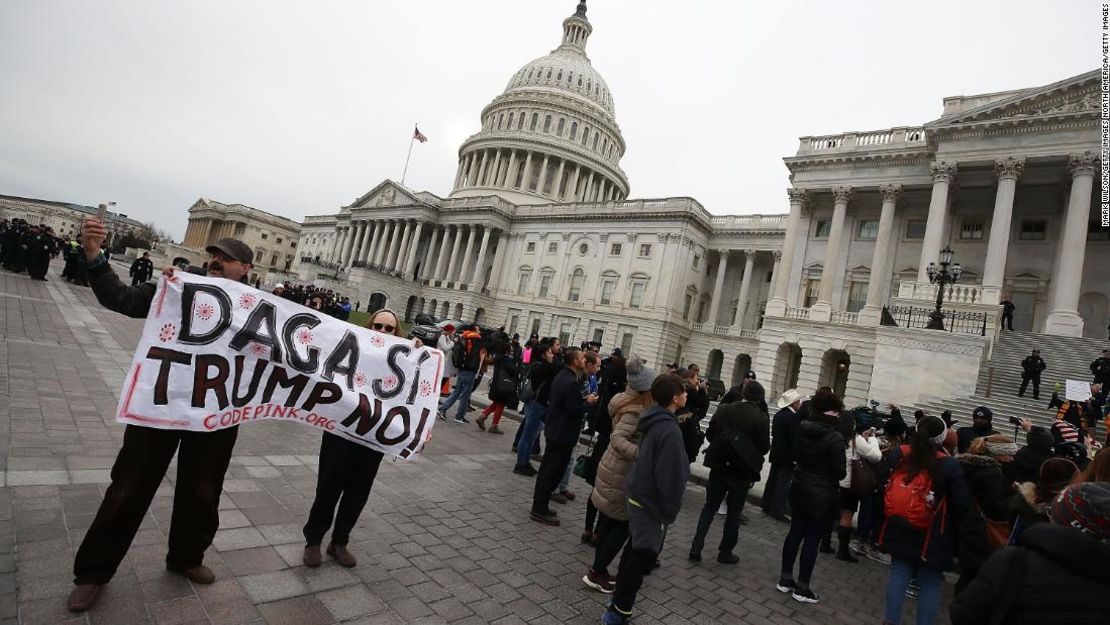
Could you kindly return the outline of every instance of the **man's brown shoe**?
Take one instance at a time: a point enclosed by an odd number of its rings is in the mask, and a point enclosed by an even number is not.
[[[302,560],[303,564],[308,567],[315,568],[321,565],[322,558],[320,544],[313,545],[307,545],[304,549]]]
[[[335,542],[330,542],[326,550],[327,554],[333,557],[344,567],[351,568],[356,566],[357,562],[356,558],[347,550],[346,546],[333,543]]]
[[[96,603],[102,586],[94,583],[77,584],[68,597],[67,606],[68,610],[75,612],[82,612],[88,610]]]
[[[168,569],[169,571],[183,576],[195,583],[203,585],[207,585],[213,583],[216,578],[215,574],[205,565],[198,565],[198,566],[182,570],[172,569]]]

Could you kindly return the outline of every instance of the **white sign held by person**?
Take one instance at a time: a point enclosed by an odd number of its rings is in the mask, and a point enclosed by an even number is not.
[[[403,459],[420,454],[434,427],[444,355],[429,347],[416,348],[411,341],[356,326],[237,282],[177,272],[171,277],[162,276],[122,391],[116,417],[119,422],[162,429],[212,431],[265,419],[295,421]]]
[[[1069,401],[1085,401],[1091,397],[1090,383],[1079,380],[1065,380],[1065,399]]]

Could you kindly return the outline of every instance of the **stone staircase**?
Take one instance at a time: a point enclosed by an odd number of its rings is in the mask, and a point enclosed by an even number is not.
[[[1090,381],[1089,364],[1101,355],[1102,350],[1110,348],[1110,341],[1078,337],[1065,337],[1026,332],[1003,331],[999,334],[990,360],[981,367],[975,395],[962,398],[926,398],[915,405],[930,414],[938,414],[945,409],[950,410],[961,426],[970,425],[972,412],[977,406],[986,405],[994,412],[994,427],[1002,433],[1012,433],[1012,427],[1008,422],[1009,417],[1025,417],[1040,425],[1049,425],[1056,410],[1047,408],[1055,383],[1061,383],[1061,390],[1066,379]],[[1034,349],[1040,349],[1047,366],[1042,375],[1040,400],[1032,400],[1032,385],[1023,398],[1016,397],[1021,381],[1021,362]]]

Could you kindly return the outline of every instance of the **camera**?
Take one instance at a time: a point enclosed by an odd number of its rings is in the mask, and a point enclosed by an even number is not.
[[[1014,425],[1019,427],[1022,425],[1022,421],[1020,418],[1016,417],[1009,417],[1009,422]]]

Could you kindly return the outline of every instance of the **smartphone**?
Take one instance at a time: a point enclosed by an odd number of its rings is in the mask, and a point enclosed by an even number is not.
[[[107,204],[101,202],[98,206],[96,214],[96,218],[102,223],[104,222],[108,206]]]

